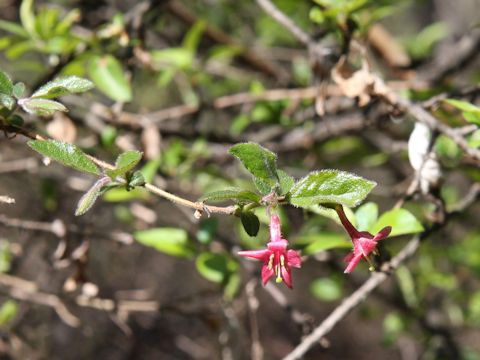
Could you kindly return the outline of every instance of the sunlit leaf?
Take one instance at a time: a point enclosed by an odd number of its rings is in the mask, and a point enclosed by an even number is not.
[[[182,229],[176,228],[165,227],[163,228],[154,228],[135,232],[134,237],[139,243],[154,248],[160,252],[177,257],[184,257],[188,258],[192,256],[193,252],[188,239],[188,235],[186,231]]]
[[[97,56],[92,58],[89,65],[89,75],[99,89],[108,96],[116,101],[127,102],[132,99],[132,92],[130,84],[119,61],[111,55],[107,55],[103,56]]]
[[[375,225],[372,228],[372,233],[376,233],[382,229],[387,226],[391,226],[392,230],[389,236],[397,236],[406,234],[410,234],[419,233],[425,230],[422,225],[408,210],[399,208],[391,210],[382,214]]]
[[[33,98],[47,98],[49,99],[59,97],[67,94],[74,93],[79,93],[87,91],[93,88],[94,84],[90,81],[76,76],[68,76],[66,77],[60,77],[53,80],[49,82],[42,86],[34,92],[31,96]]]

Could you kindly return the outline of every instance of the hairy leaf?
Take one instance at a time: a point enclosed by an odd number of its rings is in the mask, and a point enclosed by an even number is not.
[[[109,170],[105,173],[113,179],[119,176],[123,175],[134,168],[138,164],[142,157],[143,152],[132,150],[124,152],[117,157],[114,170]]]
[[[13,89],[13,84],[10,78],[7,74],[2,71],[0,71],[0,93],[3,94],[8,95],[12,95]]]
[[[256,178],[269,185],[272,189],[278,185],[279,181],[277,173],[276,159],[276,155],[272,152],[255,143],[243,143],[235,145],[230,148],[229,153],[238,158],[249,172]]]
[[[83,195],[79,201],[75,212],[75,216],[79,216],[85,214],[94,204],[98,197],[102,192],[102,188],[108,184],[111,180],[107,177],[102,177],[94,183],[94,185]]]
[[[74,93],[79,93],[87,91],[93,88],[95,86],[91,81],[75,76],[58,77],[42,86],[34,92],[31,96],[33,98],[45,98],[49,99],[59,97],[67,94]]]
[[[57,111],[67,112],[68,110],[64,105],[56,101],[38,98],[26,98],[25,99],[21,99],[18,103],[26,112],[37,115],[42,116],[51,116]]]
[[[38,152],[44,156],[48,157],[65,165],[71,167],[80,171],[95,174],[99,174],[99,171],[96,165],[79,148],[74,145],[54,140],[30,140],[27,144],[34,150]]]
[[[376,183],[353,174],[347,172],[335,170],[324,170],[317,172],[312,172],[297,182],[290,191],[290,198],[291,204],[303,207],[324,203],[330,203],[341,204],[349,207],[353,207],[359,204],[369,193],[376,185]]]

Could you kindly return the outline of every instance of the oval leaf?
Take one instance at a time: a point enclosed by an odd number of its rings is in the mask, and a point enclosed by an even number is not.
[[[65,165],[81,171],[95,174],[99,174],[99,171],[96,165],[78,148],[74,145],[54,140],[32,140],[27,143],[31,148],[44,156],[48,157]]]
[[[131,100],[132,94],[130,84],[125,75],[121,65],[116,58],[110,55],[108,55],[101,57],[97,56],[92,59],[89,66],[89,75],[99,89],[108,96],[116,101],[127,102]]]
[[[405,209],[394,209],[382,214],[382,215],[372,229],[372,233],[376,233],[386,226],[391,226],[392,230],[389,236],[397,236],[401,235],[419,233],[425,230],[422,225],[415,217],[415,216]]]
[[[142,157],[143,152],[132,150],[131,151],[127,151],[121,154],[117,157],[114,170],[107,170],[107,175],[114,179],[118,176],[123,175],[134,168],[138,164]]]
[[[42,86],[31,95],[32,98],[54,98],[68,94],[73,93],[79,93],[87,91],[93,88],[94,84],[90,81],[76,76],[69,76],[65,77],[60,77],[53,80],[49,82]]]
[[[250,211],[245,211],[241,213],[241,221],[244,229],[249,236],[253,237],[257,235],[259,230],[260,224],[258,217],[252,212]]]
[[[190,258],[193,254],[193,253],[188,240],[188,234],[184,229],[164,227],[166,228],[155,228],[142,231],[138,231],[134,233],[134,238],[140,243],[147,246],[152,247],[161,252],[172,256]]]
[[[256,178],[260,179],[272,188],[278,185],[279,181],[277,173],[276,159],[276,155],[272,152],[255,143],[244,143],[238,144],[230,148],[229,153],[238,158],[249,172]]]
[[[332,203],[341,204],[349,207],[353,207],[359,204],[369,193],[376,185],[376,183],[353,174],[347,172],[335,170],[324,170],[317,172],[313,172],[297,182],[290,191],[290,200],[291,204],[302,207],[307,207],[313,205],[324,203]]]
[[[13,84],[10,78],[7,74],[2,71],[0,71],[0,93],[7,95],[12,95],[13,91]]]
[[[360,231],[367,231],[374,225],[378,218],[378,205],[372,202],[369,202],[359,207],[355,213],[357,228]]]
[[[68,110],[64,105],[58,102],[50,100],[37,98],[27,98],[19,100],[18,104],[28,113],[37,115],[42,116],[51,116],[57,111],[67,112]]]

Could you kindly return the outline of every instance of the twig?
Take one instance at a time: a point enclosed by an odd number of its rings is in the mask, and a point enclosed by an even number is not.
[[[147,190],[157,195],[173,202],[196,210],[196,216],[201,216],[203,212],[212,213],[218,213],[227,215],[231,215],[235,213],[238,207],[231,205],[233,206],[220,207],[216,206],[206,205],[202,202],[193,202],[170,193],[150,183],[146,183],[144,186]],[[15,133],[20,134],[29,138],[43,141],[47,140],[47,138],[21,128],[10,126],[6,126],[0,123],[0,129]],[[96,158],[90,155],[88,156],[92,161],[103,169],[107,169],[110,170],[115,168],[114,166],[102,160]]]
[[[252,340],[251,355],[251,359],[255,360],[259,360],[263,359],[263,348],[261,344],[258,323],[257,314],[259,303],[258,299],[255,294],[255,290],[259,282],[255,279],[251,279],[246,285],[245,290],[247,298],[247,302],[249,309],[250,329]]]

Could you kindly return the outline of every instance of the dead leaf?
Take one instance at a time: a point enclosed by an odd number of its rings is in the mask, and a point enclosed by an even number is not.
[[[77,130],[75,125],[69,117],[63,113],[57,112],[54,117],[52,121],[47,124],[46,129],[49,136],[57,140],[69,143],[74,143],[77,135]]]

